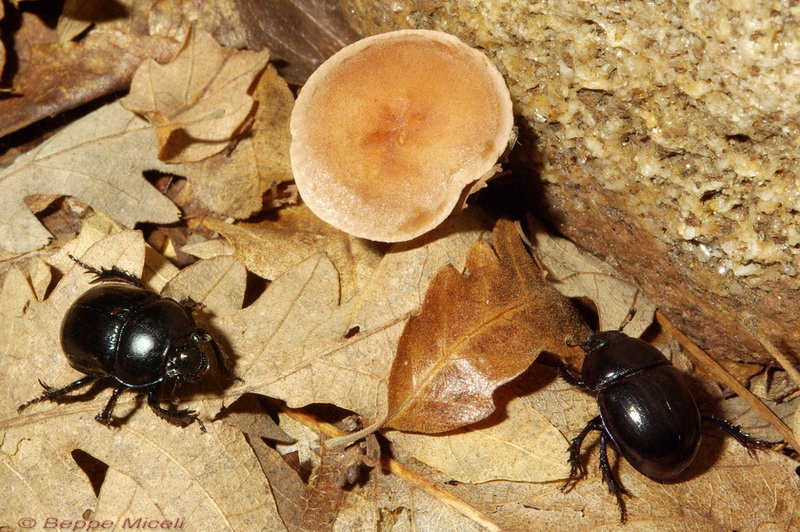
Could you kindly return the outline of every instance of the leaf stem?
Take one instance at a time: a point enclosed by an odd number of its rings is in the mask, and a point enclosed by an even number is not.
[[[388,414],[382,417],[381,419],[359,431],[341,436],[334,437],[324,441],[325,446],[330,449],[333,449],[339,447],[345,447],[360,440],[381,429],[387,421]]]

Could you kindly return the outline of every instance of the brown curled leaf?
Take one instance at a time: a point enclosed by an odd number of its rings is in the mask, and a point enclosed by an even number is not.
[[[474,423],[486,417],[495,410],[493,395],[497,388],[522,373],[543,350],[563,354],[576,348],[567,345],[564,339],[586,335],[586,326],[573,305],[546,282],[541,271],[523,246],[513,222],[499,221],[494,231],[494,250],[484,242],[474,244],[468,254],[464,273],[460,274],[451,266],[443,268],[431,282],[420,314],[411,318],[401,337],[388,382],[389,416],[386,425],[399,430],[428,433],[443,432]]]

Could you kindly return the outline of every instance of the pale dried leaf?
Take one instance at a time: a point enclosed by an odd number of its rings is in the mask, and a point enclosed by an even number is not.
[[[349,532],[355,530],[390,530],[395,532],[437,531],[486,532],[486,528],[453,509],[440,499],[421,489],[395,476],[382,471],[377,471],[372,482],[362,487],[356,487],[349,494],[347,505],[341,509],[333,528],[334,532]]]
[[[183,252],[201,259],[208,259],[220,256],[234,255],[235,249],[233,245],[223,238],[212,238],[212,239],[200,242],[185,245],[181,248]]]
[[[128,34],[145,36],[154,34],[148,32],[148,19],[154,0],[115,0],[111,2],[104,0],[66,0],[57,24],[56,29],[60,43],[65,43],[74,39],[88,28],[108,30],[112,29]]]
[[[191,292],[196,301],[202,301],[205,312],[215,315],[227,315],[240,309],[242,305],[246,280],[246,271],[244,266],[233,257],[227,256],[199,262],[183,270],[165,286],[161,294],[179,301]]]
[[[56,28],[59,42],[64,43],[70,41],[78,35],[90,27],[95,19],[102,13],[102,8],[105,3],[103,0],[66,0]]]
[[[296,471],[291,468],[278,451],[270,447],[259,439],[252,439],[251,444],[265,475],[269,478],[278,510],[284,524],[289,532],[302,532],[297,524],[301,522],[303,513],[307,507],[303,503],[307,493],[307,486],[302,480]]]
[[[674,530],[716,531],[773,529],[777,523],[779,529],[792,528],[797,519],[793,498],[799,495],[792,460],[773,454],[760,454],[753,460],[737,442],[709,437],[704,442],[714,441],[710,447],[703,447],[687,477],[676,483],[662,484],[643,477],[624,461],[613,467],[632,496],[626,498],[629,515],[627,523],[621,528],[616,500],[602,483],[597,458],[597,446],[594,438],[586,442],[593,444],[587,460],[587,476],[569,494],[559,491],[563,482],[535,483],[496,481],[476,486],[464,484],[448,487],[451,492],[486,512],[506,530],[633,530],[637,531]],[[448,477],[434,473],[429,478],[446,483]],[[613,451],[608,452],[613,465],[616,459]]]
[[[293,179],[289,157],[290,132],[289,121],[294,100],[292,92],[273,66],[269,65],[259,80],[253,95],[257,103],[253,124],[246,136],[238,142],[232,153],[221,153],[200,162],[187,164],[188,176],[197,195],[208,208],[220,214],[238,219],[243,219],[262,209],[263,197],[268,190]]]
[[[238,51],[221,47],[208,33],[196,29],[189,34],[182,50],[166,66],[152,60],[144,61],[134,76],[129,94],[120,101],[124,107],[145,117],[155,126],[159,145],[159,159],[173,163],[199,161],[220,152],[226,148],[252,110],[254,100],[247,92],[254,79],[265,67],[269,52]]]
[[[568,339],[588,336],[588,328],[576,308],[544,279],[544,275],[524,247],[514,223],[500,219],[494,230],[494,250],[484,241],[470,247],[463,275],[447,266],[435,276],[429,287],[420,313],[410,319],[399,342],[388,385],[389,416],[386,425],[399,430],[429,433],[444,432],[482,420],[495,410],[494,393],[498,387],[521,374],[543,350],[565,356],[580,349],[568,344]]]
[[[355,482],[350,475],[355,473],[358,480],[358,474],[369,460],[361,446],[335,450],[315,447],[315,465],[307,484],[303,483],[298,473],[290,467],[278,452],[258,441],[252,440],[251,443],[263,470],[272,483],[273,490],[278,508],[284,523],[291,532],[311,531],[320,532],[331,530],[343,503],[349,496],[350,489]],[[309,444],[316,445],[318,438],[314,433]],[[371,463],[370,468],[376,464]]]
[[[505,409],[479,423],[454,431],[437,435],[406,433],[391,431],[386,434],[394,444],[398,445],[418,459],[448,475],[458,482],[477,483],[498,480],[510,480],[528,482],[545,482],[568,478],[569,470],[564,451],[568,445],[567,440],[545,417],[520,398],[514,398],[506,404]]]
[[[75,256],[83,256],[87,250],[100,241],[114,234],[122,232],[127,230],[124,226],[117,222],[100,211],[90,209],[85,213],[81,220],[81,226],[80,231],[76,238],[69,242],[65,247],[69,249],[69,252]],[[69,260],[66,265],[71,268],[72,264]]]
[[[146,516],[150,519],[162,520],[167,519],[173,519],[177,516],[167,516],[159,506],[158,502],[152,499],[145,488],[139,484],[136,480],[114,468],[108,468],[97,501],[93,516],[102,516],[116,523],[122,524],[127,517],[133,523],[138,516]]]
[[[52,279],[52,272],[46,262],[39,258],[34,258],[30,266],[28,278],[29,277],[31,285],[39,301],[43,300],[47,290],[50,286]]]
[[[171,280],[178,275],[179,269],[165,256],[149,246],[145,248],[145,265],[141,277],[146,286],[155,291],[160,293]]]
[[[600,330],[617,330],[633,305],[636,310],[636,315],[623,332],[637,338],[652,324],[656,305],[634,286],[617,277],[616,270],[604,262],[581,250],[570,241],[547,234],[538,222],[531,222],[531,240],[536,249],[536,256],[550,273],[550,279],[555,287],[567,297],[587,297],[596,303],[600,319]]]
[[[72,40],[91,26],[96,24],[101,25],[104,21],[108,27],[108,22],[121,19],[133,19],[130,12],[133,4],[133,0],[118,0],[111,2],[104,0],[66,0],[56,27],[59,41],[62,44]]]
[[[308,488],[303,498],[299,501],[302,509],[299,520],[296,524],[296,529],[301,530],[325,532],[332,530],[342,504],[348,495],[341,480],[343,473],[342,468],[351,450],[358,451],[357,445],[345,450],[329,450],[324,448],[320,449],[320,462],[309,480]]]
[[[0,292],[0,314],[3,318],[2,322],[2,326],[5,330],[0,337],[7,342],[14,337],[14,331],[20,328],[21,324],[14,318],[21,318],[29,305],[36,301],[36,296],[22,271],[18,267],[14,266],[9,269],[5,274]]]
[[[339,284],[337,270],[326,256],[317,254],[274,280],[258,300],[238,313],[212,320],[214,328],[226,332],[232,352],[237,353],[237,373],[246,383],[235,389],[226,401],[237,394],[253,392],[284,400],[292,408],[314,403],[330,403],[358,413],[369,420],[375,420],[386,411],[386,378],[399,335],[411,312],[419,305],[429,281],[443,264],[463,262],[467,247],[483,234],[481,223],[473,215],[457,217],[441,228],[424,243],[397,245],[386,256],[362,291],[343,306],[339,307]]]
[[[280,530],[282,526],[271,496],[267,479],[251,473],[259,466],[240,431],[221,423],[210,424],[206,435],[169,425],[148,412],[134,413],[118,431],[110,430],[93,420],[94,411],[84,408],[72,408],[70,414],[60,413],[50,416],[35,415],[24,423],[7,419],[3,445],[0,449],[5,466],[0,473],[4,485],[13,489],[7,490],[0,522],[15,522],[20,508],[32,515],[69,515],[76,510],[98,507],[93,519],[121,521],[127,517],[135,520],[139,515],[131,514],[131,508],[151,508],[154,503],[160,511],[146,518],[166,519],[182,517],[189,523],[203,523],[198,527],[219,530],[247,530],[258,528]],[[109,497],[104,494],[105,484],[101,489],[98,503],[82,472],[69,455],[74,449],[80,449],[104,463],[131,482],[111,482]],[[120,489],[130,487],[133,482],[139,489],[120,498]],[[24,476],[28,482],[19,482],[19,476]]]
[[[378,265],[388,246],[367,241],[354,237],[323,222],[303,205],[281,209],[275,219],[267,219],[254,223],[229,224],[213,219],[207,219],[205,225],[223,236],[234,246],[235,256],[247,266],[248,270],[266,279],[273,279],[292,268],[312,255],[323,252],[331,259],[340,275],[342,301],[347,301],[364,285]]]
[[[448,493],[449,489],[443,482],[432,483],[427,479],[432,476],[429,471],[422,475],[415,472],[421,464],[393,446],[392,456],[402,456],[404,463],[412,462],[409,467],[380,453],[381,448],[373,434],[348,454],[353,460],[346,460],[350,465],[346,467],[348,482],[352,482],[352,466],[361,464],[362,481],[354,484],[348,489],[347,502],[341,509],[335,530],[380,530],[387,526],[394,530],[416,530],[415,524],[436,521],[438,515],[455,517],[456,531],[464,527],[479,526],[481,530],[500,531],[490,518],[469,505]],[[307,433],[304,437],[309,440],[308,445],[318,449],[320,435],[341,436],[342,431],[316,417],[302,411],[284,409],[279,415],[303,426]],[[424,504],[425,509],[420,509],[420,515],[414,515],[413,511],[406,513],[401,502],[391,500],[396,493],[395,487],[387,491],[388,481],[394,486],[415,487],[411,491],[412,497],[430,498],[431,505]],[[347,430],[357,429],[359,425],[345,423],[351,416],[342,422]],[[435,529],[449,530],[454,528],[445,523]],[[383,469],[372,468],[380,462]],[[353,506],[358,506],[358,512],[352,512]],[[289,460],[296,463],[294,456],[289,456]],[[398,521],[393,518],[398,515],[403,518]]]
[[[32,256],[27,259],[19,260],[2,265],[2,272],[0,275],[0,286],[2,286],[2,280],[4,275],[11,275],[16,279],[15,283],[24,283],[25,286],[15,286],[9,283],[7,289],[13,291],[14,295],[9,297],[10,302],[18,299],[23,302],[25,296],[32,290],[36,299],[40,301],[44,298],[45,294],[51,283],[53,274],[48,264],[40,256]],[[8,272],[8,270],[16,270],[14,273]],[[1,315],[4,310],[0,310]]]
[[[278,422],[280,427],[295,440],[290,444],[276,444],[276,449],[282,456],[287,457],[291,455],[296,455],[295,467],[304,475],[310,477],[312,471],[320,465],[319,454],[320,441],[319,434],[312,428],[302,423],[283,409],[278,409]]]
[[[180,167],[170,167],[154,158],[150,129],[147,124],[115,103],[102,108],[71,124],[36,148],[20,156],[11,166],[0,172],[0,207],[6,218],[14,223],[0,224],[0,246],[14,252],[30,251],[44,246],[51,236],[28,209],[23,200],[27,196],[40,193],[74,196],[111,216],[123,225],[131,227],[138,222],[172,223],[178,219],[178,210],[172,203],[144,180],[142,174],[145,170],[180,171]]]

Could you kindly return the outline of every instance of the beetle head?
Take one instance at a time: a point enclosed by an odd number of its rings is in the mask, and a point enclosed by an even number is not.
[[[165,377],[182,381],[195,382],[199,381],[209,368],[209,359],[202,351],[201,344],[211,341],[207,334],[196,332],[186,337],[180,338],[173,343],[165,362]]]

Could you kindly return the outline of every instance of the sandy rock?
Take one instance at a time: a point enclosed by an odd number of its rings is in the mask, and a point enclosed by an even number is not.
[[[679,327],[720,358],[765,361],[767,356],[744,325],[751,318],[783,350],[800,353],[800,192],[798,188],[800,129],[800,8],[789,2],[652,2],[638,1],[547,2],[512,1],[342,0],[354,25],[363,35],[409,27],[445,30],[486,51],[507,78],[523,128],[523,145],[541,180],[542,199],[534,209],[575,242],[612,262],[633,279]]]

